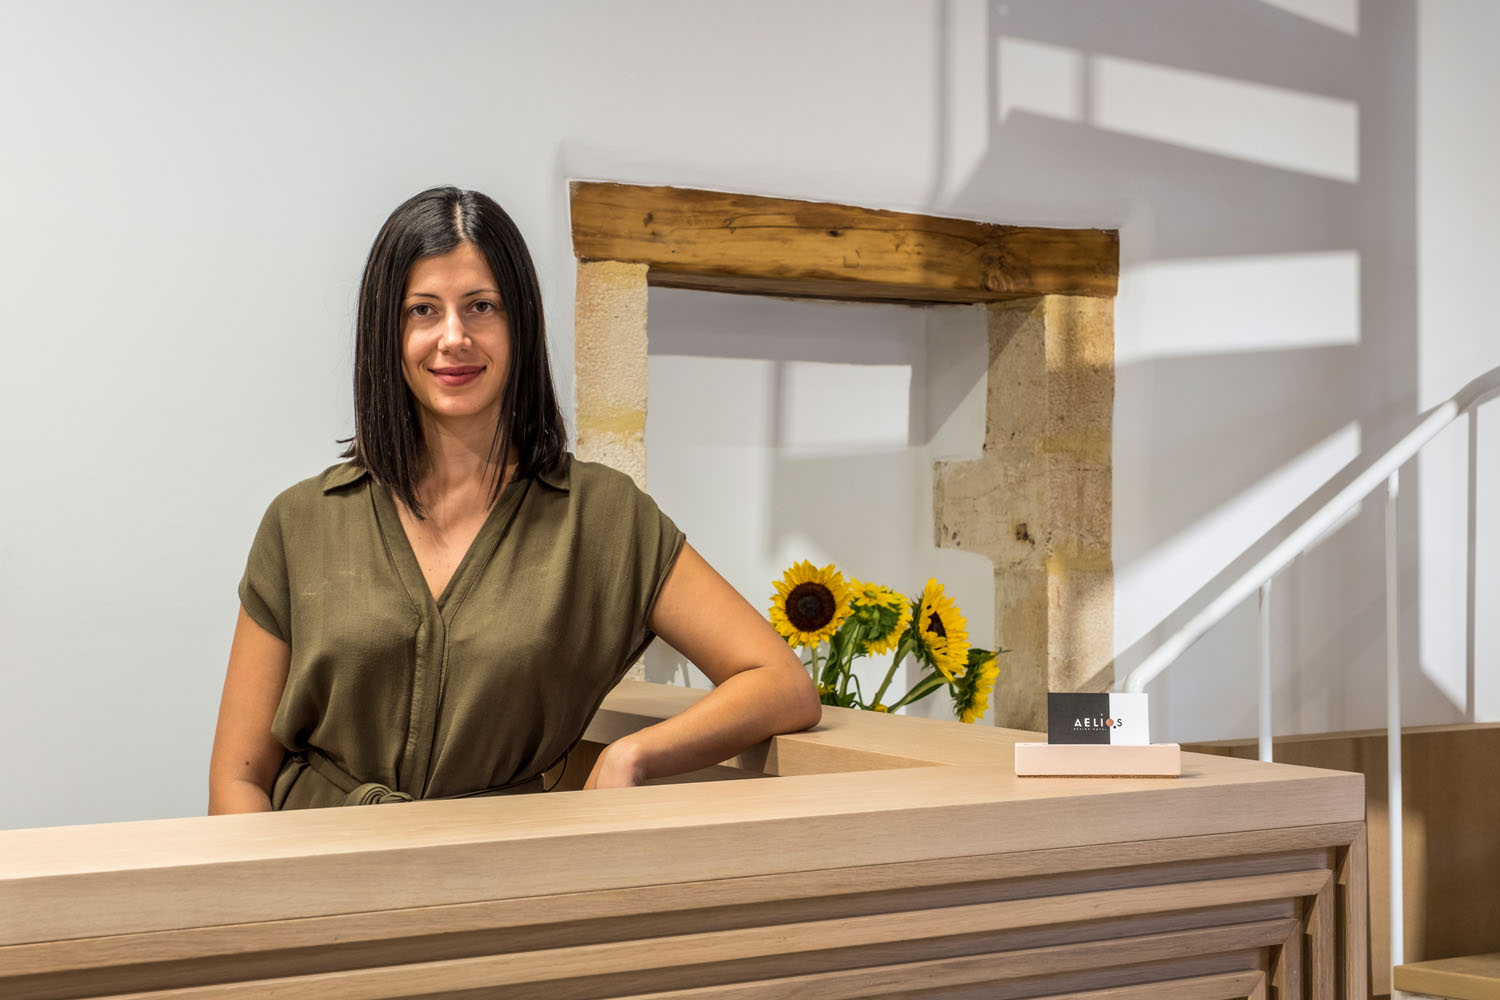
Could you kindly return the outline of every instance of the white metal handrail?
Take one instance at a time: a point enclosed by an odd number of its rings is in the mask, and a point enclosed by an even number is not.
[[[1122,690],[1139,692],[1251,594],[1259,592],[1259,759],[1270,762],[1272,755],[1270,652],[1270,593],[1274,576],[1336,526],[1338,522],[1382,484],[1386,484],[1386,513],[1387,720],[1391,881],[1390,957],[1393,967],[1404,960],[1402,878],[1402,809],[1396,537],[1400,468],[1454,420],[1500,392],[1500,368],[1495,368],[1469,382],[1454,396],[1423,414],[1411,431],[1389,449],[1369,461],[1356,477],[1151,653],[1124,679]],[[1345,475],[1346,465],[1334,477]]]
[[[1307,519],[1271,551],[1151,653],[1126,678],[1122,689],[1137,693],[1229,613],[1335,525],[1337,521],[1359,504],[1459,415],[1500,392],[1500,368],[1495,368],[1469,383],[1453,397],[1429,411],[1405,437],[1375,459],[1352,482]]]

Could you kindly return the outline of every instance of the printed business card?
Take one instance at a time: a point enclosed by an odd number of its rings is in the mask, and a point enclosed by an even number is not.
[[[1150,744],[1146,693],[1048,693],[1048,744],[1130,745],[1141,746]]]

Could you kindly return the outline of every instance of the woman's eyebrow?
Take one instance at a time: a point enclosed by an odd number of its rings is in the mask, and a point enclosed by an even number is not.
[[[464,292],[461,297],[468,297],[483,294],[490,294],[499,295],[498,290],[491,288],[481,288]],[[426,298],[437,299],[440,297],[433,293],[414,292],[409,294],[407,298]]]

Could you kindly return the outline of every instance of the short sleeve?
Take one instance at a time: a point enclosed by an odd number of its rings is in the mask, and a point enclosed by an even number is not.
[[[661,511],[653,499],[643,491],[637,489],[635,527],[636,552],[639,568],[646,585],[643,589],[646,599],[638,619],[639,624],[649,632],[648,622],[666,579],[685,541],[685,535],[667,515]]]
[[[280,510],[284,497],[278,497],[266,511],[252,544],[245,571],[238,588],[240,602],[249,617],[267,631],[284,642],[290,642],[290,590]]]

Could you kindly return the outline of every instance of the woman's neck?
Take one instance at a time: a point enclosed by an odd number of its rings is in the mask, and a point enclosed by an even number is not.
[[[487,508],[494,493],[496,481],[500,476],[500,455],[492,454],[494,425],[483,426],[471,423],[468,427],[457,427],[437,421],[424,420],[425,452],[424,470],[417,488],[424,507],[451,507],[455,504],[466,507],[478,503]],[[516,459],[512,453],[506,473],[506,481],[515,473]]]

